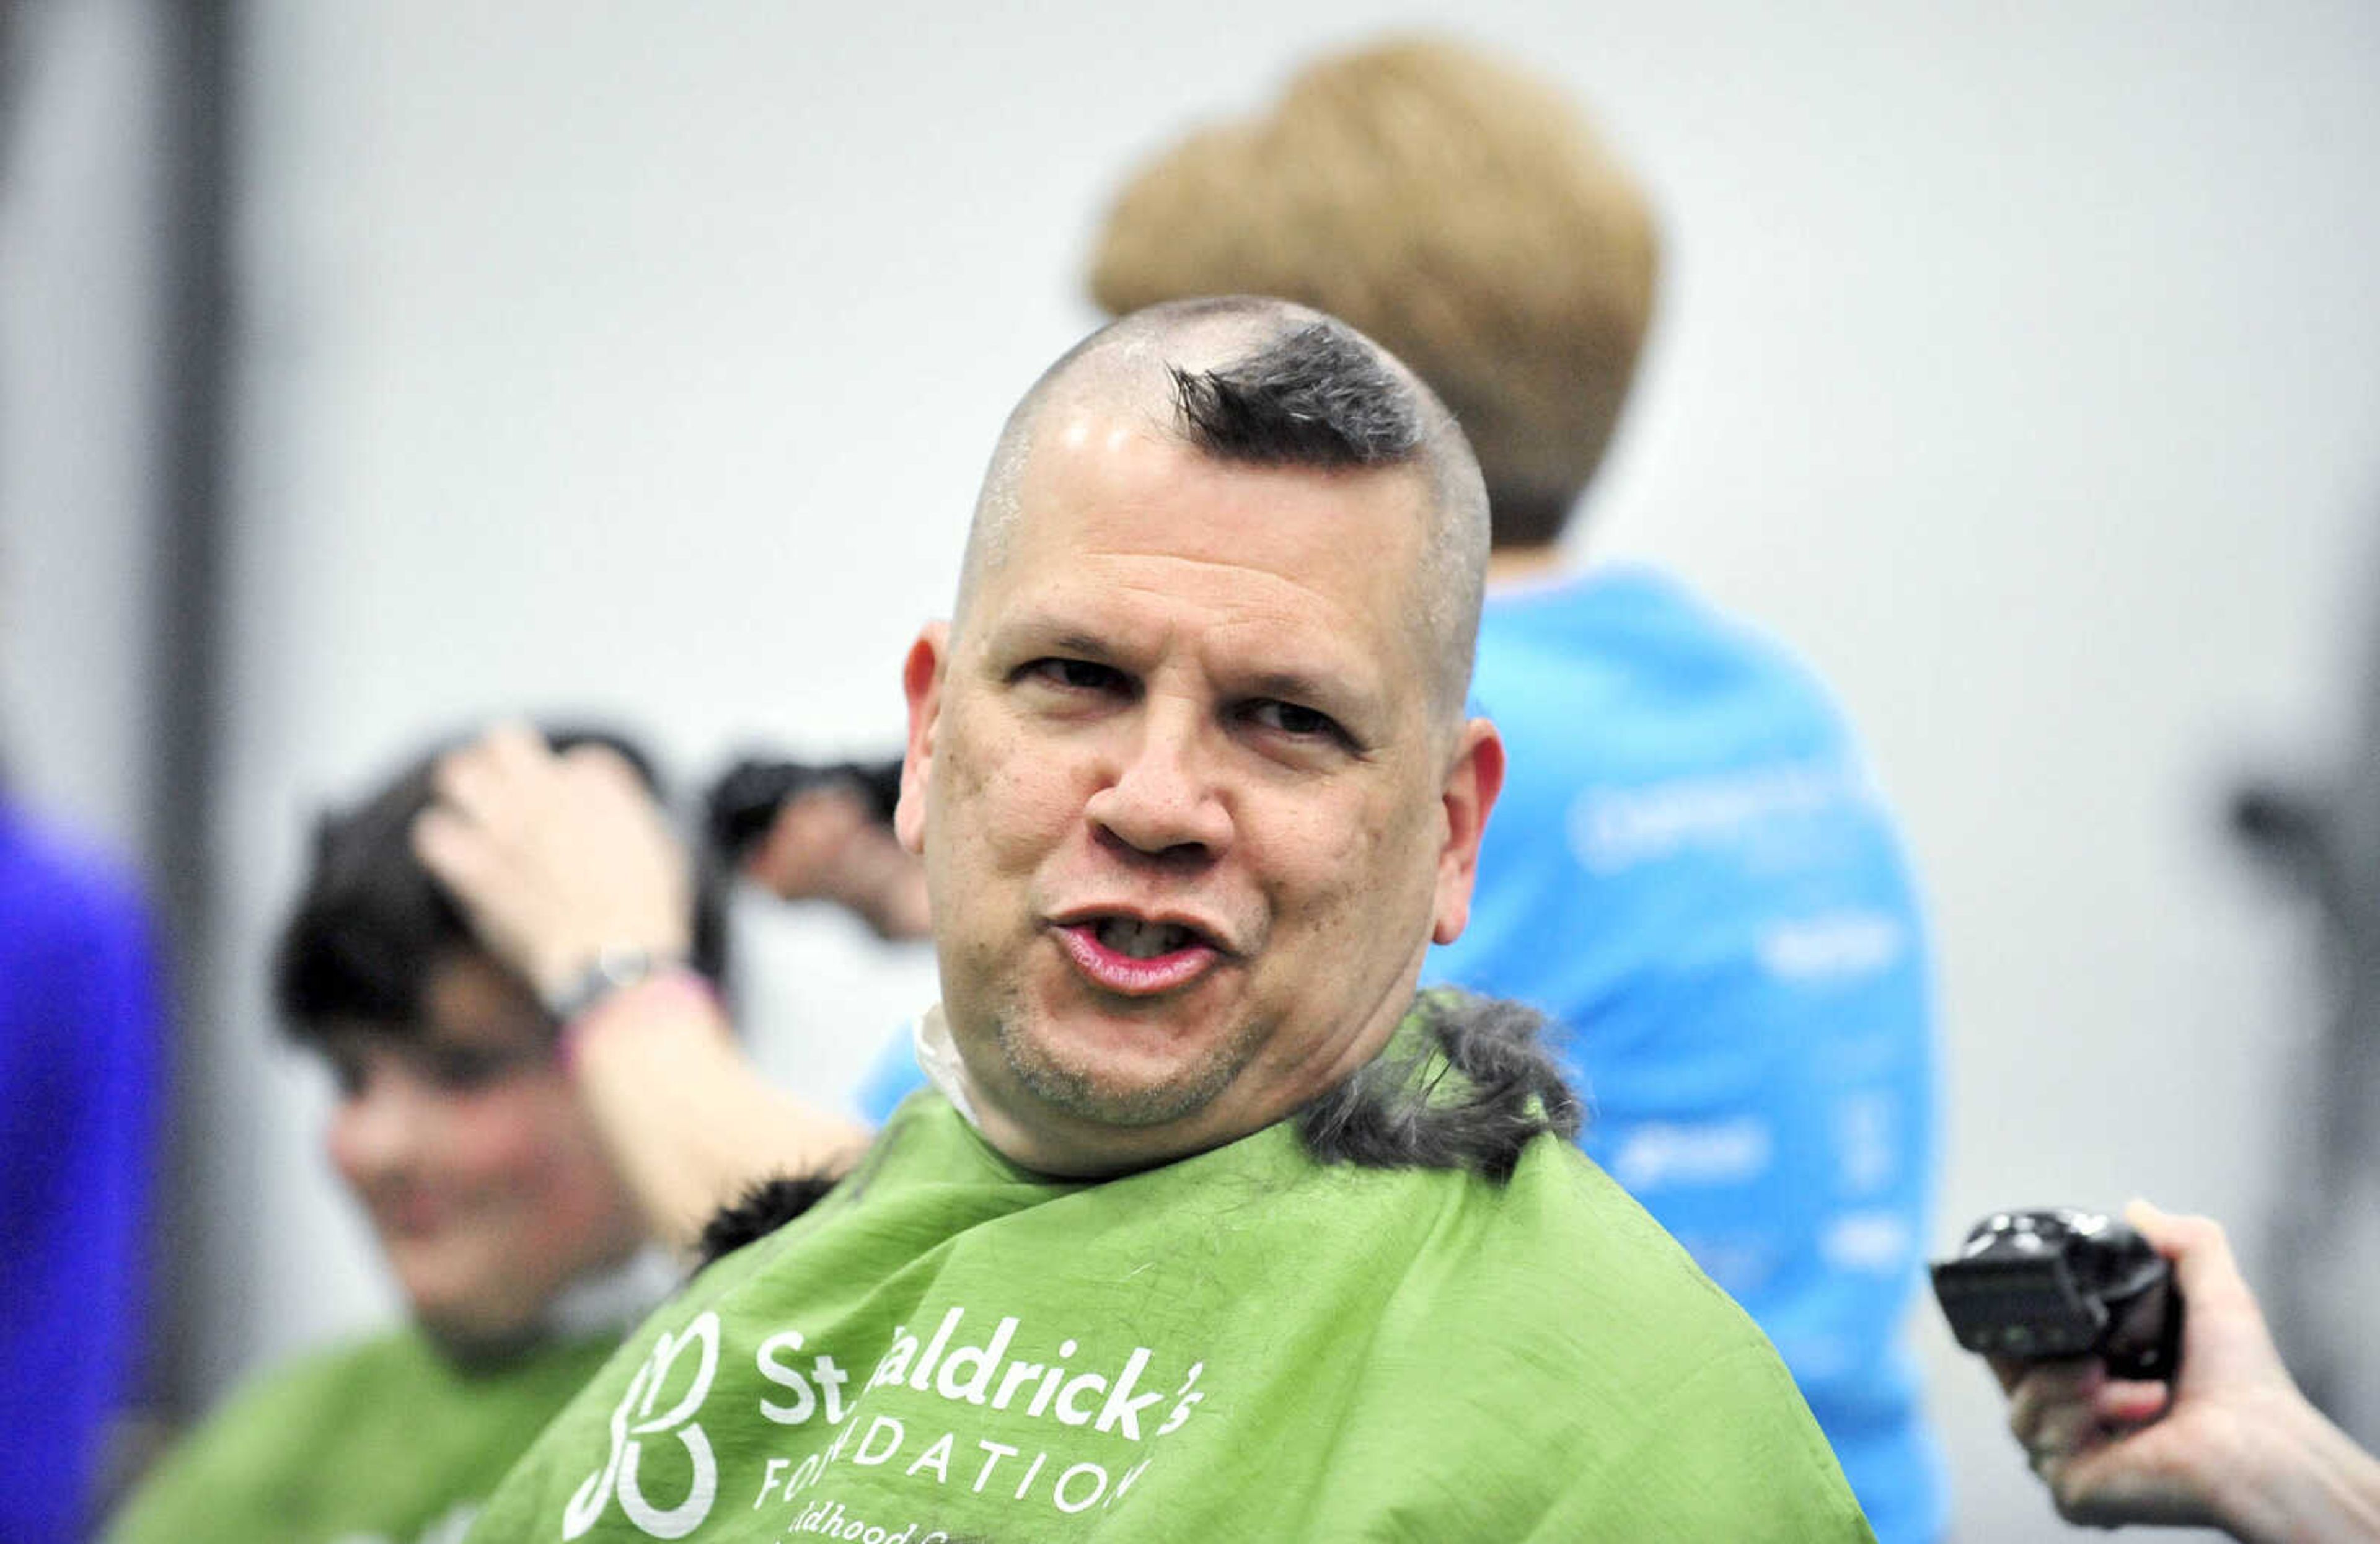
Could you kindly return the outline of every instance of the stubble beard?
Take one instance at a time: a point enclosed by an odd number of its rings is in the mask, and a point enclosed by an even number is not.
[[[1027,1025],[1025,1013],[1013,1003],[996,1016],[995,1036],[1006,1065],[1024,1090],[1056,1111],[1096,1124],[1131,1129],[1160,1126],[1196,1113],[1221,1096],[1253,1058],[1266,1037],[1262,1024],[1254,1020],[1234,1027],[1222,1039],[1190,1064],[1154,1083],[1124,1085],[1100,1077],[1099,1071],[1053,1055],[1050,1046]]]

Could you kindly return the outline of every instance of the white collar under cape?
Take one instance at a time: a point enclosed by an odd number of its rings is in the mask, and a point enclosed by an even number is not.
[[[912,1037],[918,1066],[931,1084],[948,1099],[959,1114],[980,1133],[981,1123],[975,1110],[966,1083],[965,1069],[941,1005],[938,1002],[913,1021]]]

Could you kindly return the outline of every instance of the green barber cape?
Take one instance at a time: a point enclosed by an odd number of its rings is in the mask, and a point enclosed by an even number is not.
[[[880,1544],[1084,1540],[1863,1540],[1872,1538],[1819,1431],[1767,1342],[1656,1224],[1571,1144],[1541,1137],[1503,1187],[1461,1172],[1323,1165],[1288,1123],[1161,1168],[1099,1184],[1057,1183],[1010,1165],[936,1092],[907,1100],[850,1178],[795,1222],[714,1265],[637,1332],[507,1478],[470,1535],[472,1541],[848,1538]]]
[[[552,1343],[485,1368],[463,1370],[443,1358],[419,1331],[408,1329],[276,1369],[237,1395],[161,1463],[109,1526],[107,1544],[452,1544],[462,1538],[479,1506],[540,1431],[620,1344],[618,1331]]]

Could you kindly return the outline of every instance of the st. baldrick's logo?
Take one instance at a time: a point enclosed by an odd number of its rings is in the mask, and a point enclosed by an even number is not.
[[[647,1536],[667,1539],[682,1538],[706,1519],[717,1493],[717,1464],[709,1438],[695,1417],[709,1392],[717,1371],[720,1334],[719,1315],[706,1311],[675,1336],[663,1332],[610,1417],[610,1450],[603,1466],[579,1485],[564,1513],[563,1538],[578,1539],[594,1527],[615,1495],[626,1518]],[[639,1465],[649,1443],[669,1440],[682,1450],[687,1475],[684,1494],[662,1506],[645,1493]],[[683,1392],[657,1415],[655,1409],[672,1385],[678,1363],[690,1347],[700,1354]]]

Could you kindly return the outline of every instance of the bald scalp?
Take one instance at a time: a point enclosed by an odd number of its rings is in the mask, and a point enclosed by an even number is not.
[[[1427,529],[1410,589],[1415,619],[1429,633],[1424,656],[1433,662],[1432,716],[1446,725],[1460,723],[1472,667],[1488,547],[1488,502],[1478,466],[1452,415],[1408,368],[1361,333],[1317,310],[1268,298],[1221,297],[1172,302],[1133,312],[1085,338],[1043,373],[1009,416],[988,468],[971,523],[952,627],[962,634],[980,581],[1005,564],[1023,510],[1024,476],[1042,428],[1078,407],[1143,420],[1151,432],[1225,464],[1319,470],[1409,469],[1424,483]]]

